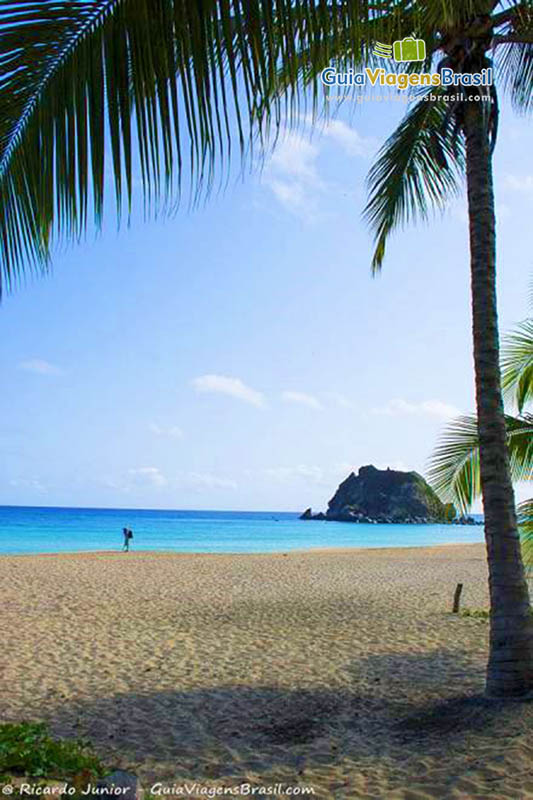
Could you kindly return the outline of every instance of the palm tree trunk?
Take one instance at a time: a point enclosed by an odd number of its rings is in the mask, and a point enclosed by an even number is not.
[[[484,102],[467,102],[465,118],[473,328],[477,412],[480,448],[480,468],[485,524],[485,533],[489,572],[489,584],[491,608],[490,652],[487,670],[486,693],[494,697],[513,697],[522,696],[533,690],[533,619],[530,614],[528,590],[521,556],[509,462],[501,388],[496,290],[495,247],[495,221],[491,155]]]

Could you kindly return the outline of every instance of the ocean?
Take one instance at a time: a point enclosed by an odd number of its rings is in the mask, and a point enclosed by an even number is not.
[[[280,552],[298,549],[333,547],[402,547],[435,545],[445,543],[466,543],[483,541],[483,527],[451,525],[358,524],[320,521],[300,521],[296,513],[278,512],[183,511],[159,510],[28,507],[2,506],[0,510],[0,554],[52,553],[88,551],[116,551],[122,548],[122,527],[133,529],[132,550],[214,553],[243,553]]]

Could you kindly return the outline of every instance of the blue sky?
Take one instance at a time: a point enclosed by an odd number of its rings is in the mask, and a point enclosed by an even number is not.
[[[192,213],[183,208],[173,219],[144,223],[139,215],[118,233],[111,216],[100,235],[54,253],[53,275],[30,282],[5,299],[0,310],[2,389],[0,435],[4,457],[0,466],[0,504],[134,507],[300,510],[310,505],[322,509],[348,471],[368,463],[423,472],[441,429],[451,415],[473,409],[467,230],[464,199],[453,201],[444,217],[400,232],[392,239],[381,278],[371,279],[371,237],[360,216],[365,200],[364,178],[379,144],[390,134],[404,107],[397,102],[371,103],[340,116],[310,139],[309,124],[284,138],[261,170],[255,170]],[[504,109],[495,164],[498,222],[500,324],[503,331],[527,314],[527,292],[532,270],[529,240],[533,178],[529,122]]]

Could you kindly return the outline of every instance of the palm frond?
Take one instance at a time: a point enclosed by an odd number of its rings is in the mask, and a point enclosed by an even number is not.
[[[514,482],[533,480],[533,415],[529,414],[524,414],[517,417],[506,415],[506,421],[508,436],[508,441],[511,470],[511,476]]]
[[[376,244],[372,264],[373,272],[379,271],[384,258],[386,242],[394,229],[409,222],[413,217],[427,218],[431,209],[442,209],[447,200],[459,190],[460,176],[464,169],[464,141],[454,130],[447,103],[440,98],[443,90],[432,87],[424,98],[418,101],[380,151],[376,162],[371,169],[368,176],[369,200],[364,211],[364,217],[374,231]],[[431,94],[437,96],[436,100],[429,99]]]
[[[298,44],[295,61],[287,63],[283,59],[279,66],[276,81],[276,91],[281,95],[298,84],[305,91],[296,98],[307,100],[306,89],[321,89],[316,80],[324,68],[334,63],[339,72],[363,66],[368,67],[383,66],[383,59],[374,55],[374,46],[380,38],[386,43],[412,35],[415,30],[417,36],[426,42],[427,56],[425,61],[398,63],[390,60],[386,66],[392,71],[423,72],[430,68],[433,54],[440,44],[436,31],[434,20],[440,17],[442,23],[443,5],[433,0],[423,3],[406,2],[389,3],[378,4],[368,6],[369,12],[362,15],[356,3],[347,3],[334,10],[335,6],[330,7],[332,30],[330,35],[311,38],[306,48]],[[359,17],[357,24],[360,36],[360,46],[358,50],[352,50],[352,40],[346,42],[336,32],[336,15],[350,13]],[[453,11],[455,25],[464,10],[465,3],[461,2]],[[358,87],[344,86],[341,90],[346,94],[359,91]]]
[[[445,430],[438,445],[429,460],[428,481],[443,500],[454,502],[462,513],[466,513],[474,501],[481,494],[478,432],[476,416],[461,416],[450,423]],[[506,421],[512,480],[517,481],[531,480],[533,473],[533,415],[525,415],[518,417],[506,415]]]
[[[518,514],[518,520],[522,551],[522,556],[525,568],[529,573],[533,574],[533,498],[523,502],[519,505],[517,510]]]
[[[505,90],[509,93],[512,103],[516,110],[525,113],[529,112],[533,107],[533,43],[519,43],[515,42],[502,45],[497,67],[497,72],[502,81]]]
[[[180,193],[183,174],[190,180],[193,199],[213,185],[215,169],[226,170],[236,142],[241,155],[249,155],[256,135],[263,144],[264,127],[281,116],[281,96],[290,109],[310,92],[315,99],[322,94],[318,67],[332,56],[356,63],[369,56],[369,39],[385,41],[414,32],[438,46],[435,32],[441,24],[453,28],[476,14],[481,0],[394,0],[390,2],[331,0],[181,0],[23,0],[0,2],[0,290],[12,287],[28,268],[42,269],[48,262],[51,242],[56,236],[80,237],[91,215],[99,225],[104,205],[105,175],[111,173],[119,216],[124,198],[130,208],[136,159],[149,209]],[[445,169],[439,181],[431,172],[426,183],[434,185],[434,195],[451,184],[450,171]],[[419,176],[411,178],[415,194]],[[287,79],[279,83],[280,66]]]
[[[461,416],[448,425],[443,434],[440,442],[432,455],[429,463],[428,480],[430,484],[442,499],[456,504],[462,514],[466,512],[480,493],[479,444],[477,420],[476,416]]]
[[[112,173],[118,211],[124,199],[130,204],[136,156],[148,206],[179,191],[182,174],[191,175],[193,194],[212,185],[215,166],[226,168],[235,141],[242,153],[249,152],[258,103],[262,102],[262,119],[275,115],[280,100],[274,86],[281,61],[295,80],[299,67],[298,50],[310,50],[328,38],[337,51],[360,52],[362,25],[374,13],[369,4],[302,0],[180,0],[21,0],[0,3],[0,289],[13,286],[27,266],[42,268],[47,262],[52,234],[79,237],[91,212],[98,224],[102,215],[106,171]],[[111,165],[105,165],[109,148]]]
[[[508,36],[509,41],[496,46],[496,74],[501,80],[505,89],[510,95],[512,103],[517,110],[523,112],[531,111],[533,104],[533,4],[530,0],[514,4],[514,12],[505,26],[505,35],[501,38],[505,40]]]
[[[527,319],[518,325],[514,332],[505,337],[502,353],[502,387],[507,396],[512,396],[518,408],[520,414],[524,407],[533,397],[533,319]]]

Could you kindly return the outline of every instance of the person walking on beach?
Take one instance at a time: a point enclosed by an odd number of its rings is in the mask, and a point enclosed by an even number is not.
[[[124,543],[123,544],[123,551],[128,552],[129,552],[129,547],[130,541],[133,537],[133,535],[132,531],[127,528],[123,528]]]

